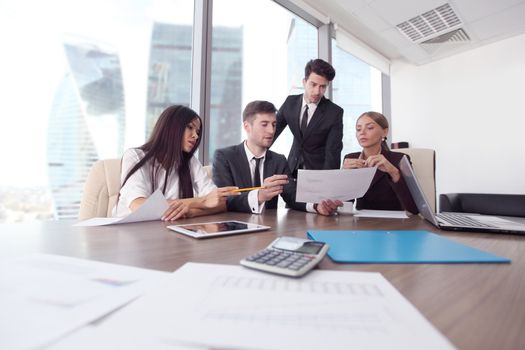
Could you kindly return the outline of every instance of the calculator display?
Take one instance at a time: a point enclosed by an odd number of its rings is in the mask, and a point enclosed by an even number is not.
[[[311,254],[317,254],[322,248],[324,244],[325,243],[319,242],[306,242],[298,249],[294,251],[304,253]]]
[[[273,248],[302,253],[309,254],[317,254],[321,250],[324,245],[324,242],[310,241],[299,242],[299,240],[289,240],[281,238],[273,244]]]

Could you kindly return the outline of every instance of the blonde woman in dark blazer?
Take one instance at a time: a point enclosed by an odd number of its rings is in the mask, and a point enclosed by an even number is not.
[[[357,119],[356,126],[356,136],[360,145],[364,148],[362,151],[348,154],[344,156],[343,169],[353,169],[377,166],[377,171],[373,179],[369,189],[363,197],[356,200],[356,209],[400,210],[406,210],[413,213],[417,213],[418,209],[414,202],[406,184],[399,170],[399,163],[404,154],[391,151],[386,142],[389,127],[387,119],[380,113],[376,112],[365,112]]]

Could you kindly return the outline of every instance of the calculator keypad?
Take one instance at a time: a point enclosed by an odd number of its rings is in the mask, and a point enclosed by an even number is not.
[[[276,267],[294,270],[298,270],[300,269],[314,259],[314,257],[306,254],[289,252],[275,249],[265,249],[245,259],[248,261],[254,262]]]

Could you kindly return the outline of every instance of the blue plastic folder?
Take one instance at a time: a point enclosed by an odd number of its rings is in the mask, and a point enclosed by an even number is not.
[[[308,231],[307,236],[311,239],[328,243],[330,247],[328,255],[333,261],[341,263],[510,263],[510,259],[494,255],[453,241],[444,237],[425,231]]]

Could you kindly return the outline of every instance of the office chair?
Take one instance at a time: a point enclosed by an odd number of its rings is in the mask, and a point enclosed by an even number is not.
[[[207,165],[202,167],[204,168],[204,169],[207,173],[210,179],[214,177],[212,175],[213,171],[212,173],[213,168],[212,170],[212,165]]]
[[[525,195],[503,194],[464,193],[449,193],[447,194],[441,194],[439,198],[439,208],[440,212],[462,212],[506,216],[525,217]]]
[[[436,212],[436,196],[435,173],[435,151],[431,149],[417,148],[404,148],[400,149],[392,149],[393,152],[400,152],[409,155],[410,157],[415,174],[422,188],[424,193],[434,212]]]
[[[107,159],[97,161],[91,169],[87,177],[84,190],[81,201],[79,213],[79,219],[83,220],[95,217],[109,217],[113,208],[116,204],[120,188],[121,159]]]
[[[86,180],[85,186],[81,201],[79,213],[79,220],[84,220],[95,217],[110,217],[112,214],[112,208],[116,205],[120,187],[121,159],[107,159],[97,161],[91,169]],[[212,165],[203,166],[208,175],[212,178]]]

